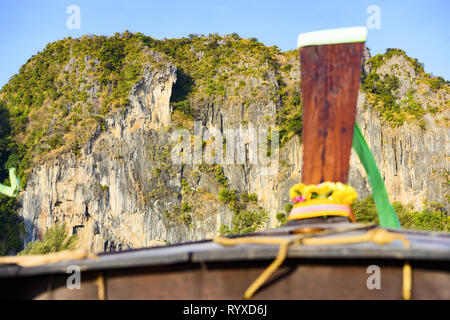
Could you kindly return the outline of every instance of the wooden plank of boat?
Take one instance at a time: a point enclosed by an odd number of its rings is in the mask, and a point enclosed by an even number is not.
[[[56,273],[66,273],[67,268],[75,263],[84,271],[133,268],[145,266],[159,266],[186,263],[218,262],[225,261],[240,261],[269,260],[275,258],[278,252],[279,245],[243,244],[231,247],[226,247],[210,241],[202,241],[204,242],[124,251],[113,253],[100,254],[98,259],[89,259],[78,261],[68,261],[49,264],[33,267],[22,267],[11,265],[0,265],[0,278],[5,277],[40,275]],[[411,244],[411,248],[405,248],[401,243],[397,242],[381,246],[370,242],[347,245],[328,245],[322,246],[294,245],[289,248],[288,258],[329,259],[334,259],[338,258],[346,260],[359,259],[393,259],[401,261],[407,260],[418,261],[450,261],[450,234],[434,232],[434,237],[429,233],[410,231],[405,236]],[[335,235],[324,236],[324,238],[351,236],[364,234],[366,230],[357,230]],[[280,235],[268,233],[259,233],[265,234],[269,237],[280,237]],[[285,239],[294,236],[291,234],[284,234]]]
[[[104,254],[97,259],[64,262],[34,267],[16,267],[16,273],[11,273],[11,266],[0,268],[0,295],[8,293],[8,297],[42,299],[98,299],[98,280],[100,275],[105,283],[106,297],[110,299],[240,299],[244,291],[259,275],[277,254],[277,246],[243,244],[235,247],[222,247],[210,241],[199,243]],[[254,297],[258,299],[375,299],[401,299],[402,269],[405,259],[409,260],[413,269],[414,284],[412,294],[413,299],[450,299],[450,237],[446,234],[431,237],[410,232],[407,236],[413,248],[409,250],[398,243],[381,246],[372,243],[316,247],[306,245],[290,247],[287,260],[271,280]],[[82,271],[81,290],[69,290],[65,284],[68,278],[67,267],[76,264]],[[369,290],[366,285],[368,277],[367,267],[375,264],[381,268],[382,290]]]

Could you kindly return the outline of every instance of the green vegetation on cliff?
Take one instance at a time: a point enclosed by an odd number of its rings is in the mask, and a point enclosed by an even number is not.
[[[364,81],[362,86],[365,91],[374,95],[374,105],[377,106],[381,105],[379,108],[381,116],[389,122],[398,124],[402,124],[404,120],[399,104],[396,101],[396,97],[393,93],[393,91],[397,90],[399,86],[399,81],[398,77],[386,75],[384,78],[380,77],[376,72],[371,72]]]
[[[32,57],[21,67],[20,72],[16,75],[2,88],[0,96],[0,106],[8,111],[11,130],[9,134],[11,142],[8,147],[10,155],[5,166],[18,168],[18,173],[23,186],[26,182],[26,177],[31,164],[31,159],[38,160],[43,156],[54,151],[73,151],[76,155],[81,146],[98,131],[104,130],[103,117],[111,111],[126,107],[129,103],[128,95],[132,85],[142,73],[143,67],[153,60],[143,44],[128,32],[111,37],[93,36],[84,36],[78,39],[67,38],[47,45],[44,51]]]
[[[24,250],[19,253],[19,255],[37,255],[55,252],[64,250],[73,249],[76,247],[77,235],[75,234],[69,237],[68,236],[65,229],[65,225],[61,223],[56,223],[46,231],[44,235],[42,240],[38,240],[32,243],[30,242]]]
[[[232,227],[225,225],[221,225],[219,232],[222,235],[230,235],[239,234],[252,233],[257,231],[263,228],[269,217],[268,211],[262,210],[243,210],[233,216],[232,221]]]
[[[434,231],[443,231],[450,232],[450,217],[446,213],[444,206],[438,203],[432,202],[426,204],[425,208],[421,212],[411,211],[411,209],[399,203],[392,203],[403,229],[410,229]],[[378,217],[373,197],[372,195],[361,200],[357,200],[352,207],[356,218],[359,223],[369,223],[374,222],[378,224]]]
[[[295,58],[296,52],[292,51],[283,53],[276,46],[266,47],[254,38],[244,39],[235,34],[222,37],[216,34],[204,35],[190,35],[189,38],[157,40],[138,33],[136,37],[140,39],[149,47],[159,52],[163,52],[167,59],[176,65],[178,69],[178,80],[174,88],[174,93],[172,97],[172,105],[175,111],[188,118],[193,118],[202,111],[196,108],[209,101],[221,102],[225,97],[230,103],[243,104],[246,109],[253,102],[265,102],[271,100],[280,106],[277,117],[277,124],[279,126],[282,142],[296,134],[300,136],[302,127],[301,116],[301,98],[299,92],[299,82],[293,81],[289,75],[292,65],[286,62],[288,58]]]
[[[25,232],[24,222],[20,218],[16,212],[18,207],[18,203],[16,199],[0,195],[0,256],[9,253],[14,253],[20,251],[22,248],[22,238]]]
[[[397,49],[389,49],[383,54],[378,54],[368,60],[367,64],[370,68],[369,74],[362,74],[362,89],[367,94],[367,99],[379,112],[382,118],[386,120],[391,126],[399,126],[408,120],[416,120],[419,126],[425,130],[425,124],[423,117],[427,112],[434,114],[442,110],[442,101],[426,102],[426,109],[417,99],[417,89],[422,90],[422,95],[430,96],[426,91],[428,87],[432,93],[436,93],[443,88],[448,93],[450,83],[441,77],[437,77],[425,72],[423,65],[419,61],[408,56],[403,50]],[[402,100],[399,91],[401,82],[399,77],[404,77],[408,77],[407,81],[403,79],[409,89],[406,93],[407,97]],[[392,58],[396,58],[397,63],[392,63]]]
[[[17,214],[18,202],[16,198],[10,198],[0,194],[0,255],[4,255],[8,253],[14,253],[20,251],[22,248],[22,238],[25,232],[24,223]],[[15,145],[11,137],[11,127],[9,121],[9,111],[0,103],[0,183],[4,183],[6,185],[10,185],[8,174],[7,166],[2,164],[6,164],[11,155],[11,149],[15,147]]]
[[[246,76],[252,76],[263,79],[276,66],[275,55],[281,52],[275,47],[266,47],[262,43],[249,39],[242,39],[236,34],[223,37],[213,33],[208,36],[192,35],[188,38],[157,40],[139,33],[134,35],[153,50],[164,53],[166,57],[178,67],[180,73],[185,75],[183,87],[185,94],[199,94],[198,98],[206,99],[210,97],[218,99],[227,96],[237,96],[238,92],[246,86]]]
[[[388,60],[395,56],[401,56],[405,58],[413,67],[416,74],[421,75],[425,73],[423,64],[416,59],[409,57],[404,50],[399,49],[395,48],[388,48],[384,54],[378,54],[370,58],[367,62],[372,68],[373,71],[376,72],[378,68],[384,64]]]
[[[77,39],[67,38],[47,45],[43,51],[30,58],[2,89],[0,93],[0,112],[6,112],[11,129],[9,133],[0,132],[0,155],[8,167],[15,166],[24,186],[32,163],[61,152],[70,152],[80,157],[80,150],[87,141],[105,129],[104,117],[111,112],[123,111],[130,103],[128,96],[132,85],[140,79],[146,66],[162,67],[164,59],[178,66],[177,79],[171,100],[174,111],[174,119],[193,119],[203,103],[211,100],[219,102],[226,98],[228,102],[249,106],[252,102],[272,100],[280,105],[278,121],[283,136],[301,133],[301,99],[298,93],[298,83],[285,80],[291,68],[280,62],[293,53],[283,53],[276,47],[266,47],[255,39],[244,39],[235,34],[222,37],[214,33],[208,36],[192,35],[187,38],[157,40],[139,33],[124,32],[110,37],[89,35]],[[2,142],[9,138],[8,144]]]

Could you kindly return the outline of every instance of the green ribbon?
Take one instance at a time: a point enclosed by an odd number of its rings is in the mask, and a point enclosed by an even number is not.
[[[365,169],[368,176],[369,183],[370,183],[381,227],[388,228],[401,228],[401,226],[395,211],[390,202],[388,197],[384,183],[373,156],[357,124],[355,124],[354,130],[353,141],[352,145]]]
[[[10,197],[14,197],[18,195],[20,186],[20,180],[16,177],[15,172],[15,168],[10,168],[9,171],[9,178],[11,185],[10,187],[0,184],[0,193]]]

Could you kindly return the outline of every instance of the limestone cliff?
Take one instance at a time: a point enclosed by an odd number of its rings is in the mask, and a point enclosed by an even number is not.
[[[95,251],[115,250],[198,240],[214,237],[222,224],[230,225],[234,208],[219,200],[223,182],[212,165],[173,164],[171,156],[174,143],[170,135],[184,125],[174,118],[172,98],[174,87],[180,76],[178,68],[168,59],[162,59],[157,63],[148,65],[129,92],[129,105],[123,110],[108,114],[104,119],[104,130],[97,132],[82,146],[79,155],[69,152],[60,153],[33,166],[26,186],[20,196],[20,214],[25,219],[27,235],[25,242],[37,240],[55,221],[65,221],[69,232],[79,234],[79,245]],[[410,203],[417,209],[422,208],[424,199],[447,204],[448,184],[448,88],[434,93],[425,86],[419,88],[415,82],[417,77],[402,58],[395,57],[376,71],[382,74],[398,74],[401,82],[397,95],[399,102],[413,86],[416,90],[415,99],[436,99],[431,104],[444,104],[443,110],[436,114],[427,113],[422,118],[421,126],[415,121],[405,121],[402,125],[393,126],[386,122],[362,89],[358,101],[357,120],[382,172],[391,201]],[[202,133],[216,127],[222,132],[227,129],[277,127],[276,119],[283,102],[274,98],[271,93],[280,89],[279,74],[269,68],[262,80],[256,76],[245,77],[246,87],[237,95],[226,95],[221,99],[208,98],[190,101],[194,106],[194,119],[202,123]],[[240,195],[257,194],[257,201],[245,201],[245,208],[264,209],[271,215],[265,227],[275,227],[278,223],[275,217],[277,213],[285,211],[290,186],[301,180],[301,142],[297,134],[281,142],[279,164],[275,175],[264,174],[265,166],[249,163],[249,138],[245,136],[246,160],[243,164],[222,166],[228,189],[235,190]],[[351,159],[350,182],[362,198],[371,193],[364,170],[353,152]],[[278,58],[281,64],[292,66],[280,75],[287,84],[296,85],[301,74],[296,55]],[[258,99],[248,100],[246,96],[258,90]],[[371,65],[365,64],[365,73],[371,72]],[[398,70],[386,69],[398,65]],[[202,53],[195,52],[201,60]]]

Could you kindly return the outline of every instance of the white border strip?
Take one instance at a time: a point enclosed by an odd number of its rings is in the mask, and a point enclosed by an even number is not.
[[[344,43],[365,42],[367,35],[367,27],[350,27],[352,28],[347,28],[331,29],[299,34],[297,41],[298,48],[307,46],[318,45],[335,44]]]

